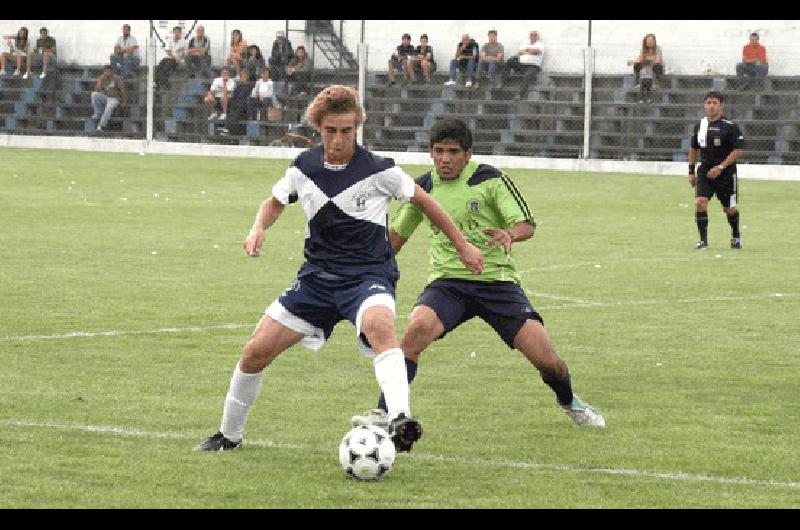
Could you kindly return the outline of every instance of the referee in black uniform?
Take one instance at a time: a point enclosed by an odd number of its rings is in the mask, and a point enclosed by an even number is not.
[[[696,221],[700,237],[696,249],[706,249],[708,245],[707,233],[708,221],[707,209],[709,200],[716,194],[723,207],[732,230],[731,249],[741,249],[741,243],[737,205],[738,186],[735,162],[742,152],[744,145],[744,138],[738,126],[722,116],[724,101],[722,94],[712,90],[705,95],[704,100],[705,118],[695,125],[688,154],[690,183],[695,190]],[[696,171],[697,154],[700,150],[700,163]]]

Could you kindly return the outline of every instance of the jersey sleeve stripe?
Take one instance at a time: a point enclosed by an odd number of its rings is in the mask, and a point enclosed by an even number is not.
[[[520,208],[526,219],[527,220],[533,220],[533,217],[524,199],[521,194],[508,176],[501,174],[501,178],[504,183],[515,200]]]

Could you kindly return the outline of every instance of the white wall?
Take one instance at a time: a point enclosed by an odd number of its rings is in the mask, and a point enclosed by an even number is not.
[[[637,55],[643,35],[653,31],[663,49],[667,68],[677,74],[700,74],[709,68],[716,73],[735,74],[735,63],[740,60],[742,46],[747,43],[749,33],[754,30],[761,34],[761,43],[767,47],[771,75],[800,75],[800,20],[659,20],[651,21],[621,20],[594,20],[592,24],[592,44],[596,54],[596,70],[601,73],[630,73],[626,61]],[[583,52],[588,40],[588,20],[368,20],[364,23],[364,39],[369,45],[368,69],[386,71],[389,56],[405,32],[412,34],[412,43],[417,44],[420,33],[428,33],[440,70],[446,70],[461,34],[468,33],[482,44],[489,29],[496,28],[509,56],[526,40],[530,29],[539,30],[546,48],[545,70],[559,72],[580,72],[583,67]],[[14,34],[21,25],[27,26],[33,38],[38,38],[38,27],[48,26],[51,35],[57,39],[60,61],[88,64],[105,64],[124,23],[128,21],[141,46],[149,33],[149,20],[96,20],[88,21],[30,20],[14,21],[2,20],[0,24],[0,34]],[[211,41],[214,65],[221,64],[233,28],[239,28],[248,42],[258,44],[268,55],[277,30],[285,30],[286,20],[201,20]],[[344,41],[355,56],[361,36],[362,20],[343,20]],[[302,31],[290,31],[289,37],[295,47],[301,43],[311,52],[310,44]],[[305,20],[291,20],[290,29],[304,29]],[[317,66],[325,68],[324,61],[318,55]],[[177,20],[166,21],[168,28],[177,24]],[[170,33],[168,29],[161,32],[163,39]],[[187,27],[194,21],[186,20]],[[333,26],[339,28],[338,19]],[[157,61],[163,56],[159,51]]]

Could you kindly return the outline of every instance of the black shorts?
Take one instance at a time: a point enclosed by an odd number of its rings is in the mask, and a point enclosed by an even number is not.
[[[727,168],[720,176],[715,179],[708,179],[706,175],[709,171],[698,169],[696,188],[696,197],[704,197],[710,200],[715,194],[724,208],[733,208],[737,206],[738,182],[736,173],[734,169]]]
[[[513,282],[501,281],[490,282],[456,279],[437,279],[430,283],[422,292],[415,305],[423,305],[432,308],[444,326],[444,331],[437,340],[473,317],[478,316],[493,328],[507,345],[513,349],[513,342],[518,332],[530,318],[543,323],[543,319],[533,308],[522,288]]]

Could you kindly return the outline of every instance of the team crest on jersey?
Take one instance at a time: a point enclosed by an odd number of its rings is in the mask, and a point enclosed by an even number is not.
[[[357,211],[366,211],[366,203],[368,195],[364,192],[360,192],[353,197],[353,201],[355,205]]]
[[[468,204],[468,209],[470,213],[477,213],[480,211],[480,207],[479,202],[478,200],[471,200]]]

